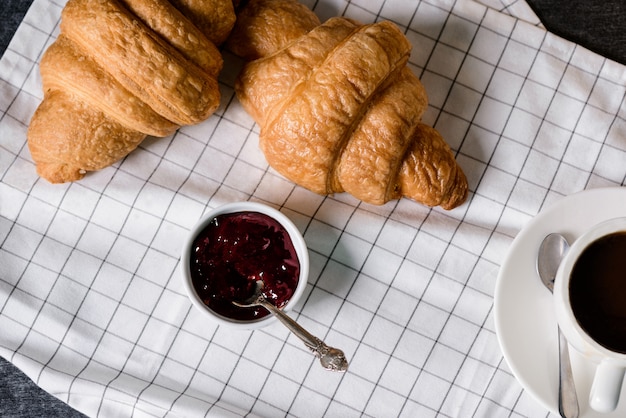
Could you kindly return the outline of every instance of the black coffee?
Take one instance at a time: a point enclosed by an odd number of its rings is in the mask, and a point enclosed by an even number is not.
[[[569,290],[572,309],[577,321],[587,334],[604,347],[617,352],[626,353],[626,231],[603,237],[593,242],[584,250],[575,264],[571,274]]]

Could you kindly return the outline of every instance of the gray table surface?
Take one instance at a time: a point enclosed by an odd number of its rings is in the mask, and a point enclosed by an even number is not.
[[[564,38],[584,46],[591,50],[620,63],[626,64],[626,1],[622,0],[526,0],[550,31]],[[0,357],[0,417],[81,417],[84,416],[41,389],[11,363]],[[4,53],[17,27],[33,0],[0,0],[0,56]]]
[[[527,0],[527,2],[547,28],[553,33],[574,42],[610,59],[626,65],[626,1],[622,0]]]

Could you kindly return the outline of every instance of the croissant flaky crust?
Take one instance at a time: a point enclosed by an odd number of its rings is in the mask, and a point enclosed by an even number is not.
[[[427,107],[427,97],[422,84],[407,66],[411,45],[396,25],[387,21],[366,25],[344,18],[333,18],[321,24],[309,9],[292,0],[251,0],[239,15],[227,46],[237,54],[252,60],[245,65],[236,82],[236,93],[241,103],[260,126],[260,146],[271,166],[290,180],[317,193],[326,194],[345,191],[368,203],[379,204],[405,196],[427,205],[451,209],[465,202],[468,191],[467,180],[447,144],[436,130],[420,122]]]
[[[164,136],[172,134],[179,126],[198,123],[209,117],[218,108],[220,97],[217,77],[224,63],[215,42],[223,42],[233,26],[235,18],[232,0],[219,0],[208,2],[194,0],[130,0],[69,0],[63,10],[59,36],[42,57],[40,68],[44,98],[31,120],[28,132],[29,149],[41,176],[54,183],[79,180],[87,172],[101,169],[128,155],[147,135]]]

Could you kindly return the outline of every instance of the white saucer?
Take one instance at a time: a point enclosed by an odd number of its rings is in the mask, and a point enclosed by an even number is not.
[[[497,336],[505,358],[512,372],[524,388],[549,410],[558,415],[558,377],[557,326],[552,303],[552,295],[542,283],[536,272],[535,266],[537,253],[542,240],[548,233],[555,232],[563,234],[570,244],[588,228],[605,220],[626,215],[626,187],[613,187],[588,190],[563,198],[540,213],[527,224],[514,240],[500,269],[495,290],[494,315]],[[571,348],[570,353],[578,398],[581,418],[591,418],[626,417],[626,383],[616,411],[610,414],[601,414],[589,409],[588,396],[595,368],[592,364]]]

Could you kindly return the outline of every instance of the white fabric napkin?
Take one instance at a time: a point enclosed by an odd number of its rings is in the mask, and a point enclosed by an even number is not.
[[[425,85],[431,103],[424,121],[436,127],[451,145],[470,182],[469,202],[450,212],[425,207],[405,199],[377,207],[363,204],[344,194],[322,197],[295,186],[269,168],[257,146],[258,129],[233,96],[237,60],[226,53],[226,66],[221,79],[222,104],[218,112],[202,125],[182,129],[169,138],[147,140],[125,160],[73,184],[51,185],[37,177],[26,143],[27,124],[42,96],[37,61],[56,35],[63,1],[35,0],[0,63],[0,354],[19,367],[41,387],[89,416],[287,416],[299,417],[370,416],[537,417],[551,414],[519,385],[503,358],[493,326],[493,296],[498,270],[516,233],[543,207],[565,195],[588,188],[622,184],[626,173],[625,68],[545,31],[523,2],[431,1],[371,0],[311,2],[321,19],[341,14],[367,22],[389,18],[401,27],[415,47],[409,64]],[[206,323],[185,297],[178,268],[182,239],[205,210],[237,200],[260,201],[279,208],[301,228],[310,251],[311,271],[306,294],[292,315],[313,333],[345,351],[351,363],[347,374],[325,372],[305,347],[278,324],[253,332],[234,331]]]
[[[525,1],[517,0],[477,0],[477,2],[494,9],[502,13],[510,15],[518,19],[523,20],[538,27],[545,27],[529,5]]]

